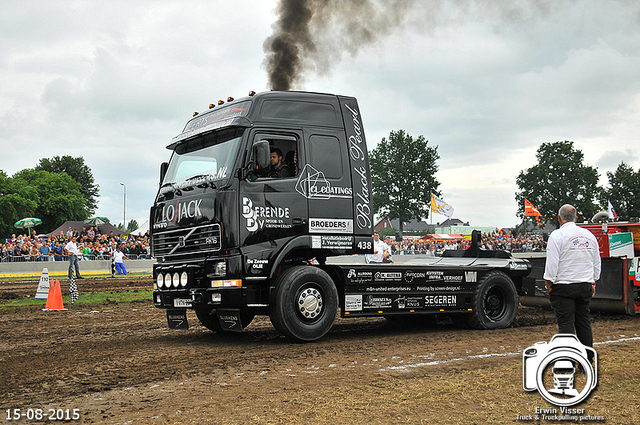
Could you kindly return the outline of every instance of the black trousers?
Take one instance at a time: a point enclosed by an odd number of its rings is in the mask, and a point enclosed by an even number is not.
[[[560,333],[575,334],[583,345],[593,348],[593,336],[590,321],[590,311],[589,307],[593,292],[592,283],[575,283],[571,284],[556,284],[552,285],[550,293],[550,301],[555,313]]]

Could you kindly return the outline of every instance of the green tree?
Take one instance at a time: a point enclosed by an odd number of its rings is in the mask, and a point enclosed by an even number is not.
[[[67,174],[80,184],[81,188],[80,191],[85,199],[85,209],[90,216],[97,210],[97,199],[99,196],[99,185],[96,184],[91,170],[85,163],[83,157],[59,156],[55,156],[52,158],[45,158],[41,159],[35,169],[57,174],[62,173]]]
[[[403,223],[409,221],[413,218],[420,219],[429,217],[430,208],[431,192],[440,195],[437,189],[440,184],[435,177],[438,168],[436,161],[440,158],[436,146],[429,146],[428,141],[421,135],[415,139],[403,130],[390,132],[389,139],[384,138],[370,154],[370,163],[373,193],[373,203],[375,212],[390,219],[399,219],[401,234],[403,230]]]
[[[84,220],[90,216],[85,207],[86,201],[82,193],[80,184],[65,173],[51,173],[46,171],[30,169],[25,169],[15,174],[13,178],[16,184],[31,188],[37,195],[37,206],[33,212],[34,216],[42,220],[42,232],[49,232],[69,220]]]
[[[7,176],[5,172],[0,171],[0,235],[8,238],[11,234],[19,232],[14,226],[15,222],[23,218],[35,216],[38,198],[37,193],[34,188],[16,183],[13,178]]]
[[[538,163],[531,168],[521,171],[515,180],[519,190],[515,197],[519,207],[517,214],[521,218],[525,219],[524,198],[528,199],[538,210],[542,216],[542,221],[552,222],[558,226],[557,213],[562,205],[568,203],[576,207],[578,216],[589,218],[600,208],[593,202],[601,189],[597,186],[599,175],[596,168],[583,164],[584,156],[582,151],[574,148],[572,141],[560,141],[553,143],[542,143],[538,149],[536,155]]]
[[[615,171],[606,173],[609,181],[609,188],[604,188],[599,199],[603,208],[608,208],[608,201],[610,201],[614,207],[619,218],[626,220],[632,217],[640,217],[640,169],[636,173],[632,167],[622,161]]]
[[[138,229],[139,225],[138,226],[137,220],[133,219],[127,224],[125,231],[128,233],[130,233],[137,229]]]

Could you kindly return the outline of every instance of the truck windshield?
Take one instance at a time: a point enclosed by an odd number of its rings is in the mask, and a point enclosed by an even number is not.
[[[185,186],[197,184],[203,181],[223,180],[229,176],[235,161],[244,128],[233,128],[203,135],[180,144],[174,150],[163,184],[173,183],[178,186]]]

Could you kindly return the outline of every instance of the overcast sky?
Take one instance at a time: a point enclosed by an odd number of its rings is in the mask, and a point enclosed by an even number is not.
[[[454,217],[477,226],[511,227],[519,223],[515,198],[517,173],[536,164],[535,153],[541,143],[570,140],[585,154],[585,163],[597,167],[603,184],[622,160],[638,171],[640,164],[640,3],[636,0],[530,0],[388,1],[396,13],[365,14],[354,8],[317,35],[316,57],[296,88],[358,97],[370,150],[392,130],[402,129],[415,137],[422,135],[438,148],[442,198],[454,208]],[[126,220],[146,221],[158,186],[159,164],[171,155],[165,147],[195,111],[202,111],[219,99],[269,89],[263,43],[273,32],[277,1],[258,0],[210,1],[4,1],[0,2],[0,140],[3,150],[0,168],[9,175],[37,164],[39,159],[65,155],[83,156],[101,189],[97,215],[108,217],[115,223],[123,221],[123,185],[127,188]],[[371,21],[369,42],[354,40],[339,28],[349,28],[349,20],[365,19]],[[370,12],[377,2],[364,2],[361,10]],[[434,224],[447,218],[434,215]]]

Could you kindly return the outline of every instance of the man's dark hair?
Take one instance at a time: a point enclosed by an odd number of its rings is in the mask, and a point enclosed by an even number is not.
[[[270,153],[277,153],[279,157],[283,157],[283,155],[281,149],[274,147],[273,146],[270,150]]]

